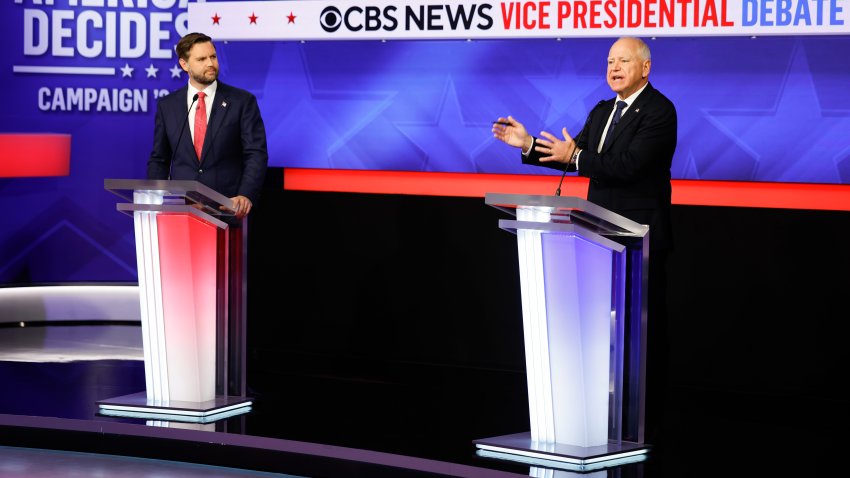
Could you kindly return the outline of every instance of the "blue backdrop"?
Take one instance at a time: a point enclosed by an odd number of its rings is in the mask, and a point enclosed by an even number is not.
[[[517,151],[493,140],[489,125],[496,117],[511,114],[533,131],[578,131],[590,107],[612,95],[604,79],[606,55],[613,39],[456,41],[220,42],[221,81],[253,91],[258,97],[269,136],[270,166],[292,167],[533,174],[556,174],[546,169],[521,166]],[[0,283],[136,280],[132,220],[114,210],[117,197],[103,190],[103,178],[143,178],[150,149],[156,96],[185,85],[186,75],[177,69],[172,47],[186,27],[182,8],[92,8],[5,2],[0,7],[0,37],[4,54],[0,62],[0,82],[9,93],[0,115],[0,133],[47,132],[71,134],[73,142],[69,177],[0,178],[0,197],[7,211],[0,233]],[[672,170],[673,178],[694,179],[828,183],[850,183],[850,95],[846,94],[850,65],[840,57],[850,49],[850,37],[717,37],[648,39],[653,55],[652,83],[676,103],[679,116],[679,143]],[[57,67],[105,68],[97,73],[60,71]],[[25,161],[29,158],[2,157],[0,161]]]

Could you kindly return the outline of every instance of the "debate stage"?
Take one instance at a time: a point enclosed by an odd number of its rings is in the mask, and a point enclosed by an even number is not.
[[[476,456],[473,440],[511,430],[519,432],[528,424],[510,422],[514,412],[498,412],[522,405],[523,377],[490,371],[420,366],[414,378],[392,371],[354,374],[348,378],[307,374],[273,374],[254,380],[255,406],[249,413],[208,424],[196,424],[98,416],[96,400],[138,391],[145,384],[140,344],[132,344],[139,326],[107,323],[0,328],[0,382],[0,476],[54,476],[60,469],[81,477],[95,476],[158,477],[293,475],[311,477],[577,477],[738,476],[746,470],[786,470],[790,464],[776,453],[789,445],[782,437],[801,437],[807,432],[805,424],[782,421],[785,404],[750,396],[677,389],[664,424],[665,444],[645,461],[597,471],[578,472],[539,467]],[[817,470],[817,448],[801,442],[795,449],[813,454],[801,456],[800,469]],[[518,389],[515,404],[504,401]],[[108,335],[111,345],[101,342]]]
[[[387,402],[402,398],[391,384],[324,384],[321,377],[287,381],[255,395],[255,407],[249,413],[205,424],[100,416],[96,401],[145,388],[139,326],[130,324],[102,322],[67,322],[53,325],[35,323],[22,327],[7,323],[0,327],[0,379],[4,385],[0,405],[0,476],[35,476],[51,465],[78,476],[93,476],[98,471],[114,476],[120,470],[133,476],[201,476],[243,476],[260,472],[306,476],[521,476],[522,467],[500,471],[505,465],[474,459],[471,442],[467,444],[468,460],[440,460],[396,453],[390,444],[439,439],[420,429],[409,428],[414,423],[394,422],[394,416],[377,417]],[[370,440],[381,440],[386,450]],[[163,470],[173,470],[174,475],[163,475]],[[446,436],[446,443],[457,441]],[[16,469],[17,475],[5,474]]]
[[[196,466],[207,476],[250,476],[267,473],[314,477],[686,477],[812,475],[839,465],[843,429],[836,423],[846,399],[839,386],[846,361],[844,306],[849,250],[823,245],[848,234],[847,212],[800,211],[694,207],[674,208],[678,246],[669,260],[672,357],[662,436],[643,462],[583,472],[545,468],[477,456],[474,440],[529,431],[529,417],[515,257],[516,238],[496,227],[501,214],[478,199],[287,192],[275,185],[252,217],[247,372],[251,412],[206,425],[98,416],[97,401],[145,390],[140,323],[102,297],[88,301],[97,308],[59,307],[50,301],[34,301],[30,307],[0,299],[0,476],[56,476],[42,469],[80,463],[76,476],[120,476],[116,470],[143,470],[123,477],[194,476]],[[142,471],[153,462],[158,474]],[[134,301],[132,289],[122,300]]]

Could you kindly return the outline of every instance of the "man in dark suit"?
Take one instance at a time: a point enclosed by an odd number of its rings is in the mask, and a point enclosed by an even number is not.
[[[244,90],[218,82],[219,65],[215,48],[210,37],[200,33],[189,33],[180,40],[175,49],[181,66],[189,75],[188,85],[160,99],[157,105],[153,149],[148,163],[147,174],[148,179],[196,180],[232,199],[235,215],[240,218],[248,214],[258,199],[264,181],[268,160],[265,128],[255,96]]]
[[[147,179],[195,180],[230,198],[233,214],[242,221],[228,228],[228,347],[228,382],[225,386],[229,396],[245,396],[245,346],[247,283],[247,230],[245,218],[259,198],[265,178],[268,160],[265,128],[255,96],[247,91],[218,82],[219,66],[215,48],[210,37],[201,33],[189,33],[180,39],[175,48],[180,65],[189,75],[188,85],[160,99],[157,103],[153,147],[147,166]]]
[[[647,418],[647,434],[649,441],[657,440],[667,380],[668,342],[666,307],[666,268],[667,256],[672,247],[670,168],[677,141],[677,116],[674,104],[648,82],[651,65],[650,49],[642,40],[635,38],[620,38],[610,47],[606,79],[617,97],[598,103],[590,112],[584,127],[574,139],[564,127],[562,131],[563,139],[544,131],[539,138],[529,135],[522,124],[510,116],[498,119],[493,128],[494,137],[510,145],[521,148],[523,163],[576,172],[581,176],[590,178],[587,200],[639,223],[650,225],[649,285],[648,297]]]

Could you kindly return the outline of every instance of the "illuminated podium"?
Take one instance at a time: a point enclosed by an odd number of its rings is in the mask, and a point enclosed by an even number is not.
[[[499,227],[517,235],[530,422],[530,432],[476,440],[477,455],[582,471],[645,459],[649,447],[644,441],[646,312],[649,242],[649,228],[577,197],[517,195],[487,193],[485,203],[513,215],[516,219],[500,219]]]
[[[249,411],[252,403],[245,393],[246,246],[247,232],[244,222],[220,207],[231,207],[231,200],[197,181],[105,179],[105,188],[127,201],[118,203],[117,209],[133,216],[134,222],[142,325],[146,390],[139,393],[98,401],[100,414],[205,423]]]

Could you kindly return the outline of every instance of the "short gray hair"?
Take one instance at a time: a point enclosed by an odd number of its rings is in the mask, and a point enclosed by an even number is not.
[[[641,60],[651,60],[651,54],[649,46],[641,39],[637,37],[620,37],[618,41],[621,40],[632,40],[637,42],[637,52]]]

